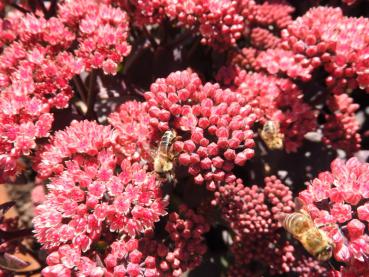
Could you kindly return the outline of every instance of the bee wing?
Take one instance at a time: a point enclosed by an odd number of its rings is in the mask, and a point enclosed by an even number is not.
[[[11,208],[15,205],[15,202],[13,201],[8,201],[10,202],[6,202],[2,204],[0,204],[0,218]]]
[[[296,197],[294,201],[295,203],[295,211],[299,213],[303,214],[307,217],[310,222],[311,225],[315,225],[314,221],[311,216],[306,207],[307,206],[306,202],[304,202],[301,198],[297,197]]]
[[[8,270],[15,271],[20,270],[30,265],[30,263],[19,258],[14,255],[8,254],[10,253],[6,253],[2,256],[0,256],[0,268],[2,268]]]
[[[297,211],[306,210],[305,207],[306,207],[306,203],[299,197],[295,197],[294,202],[295,206],[295,210]]]

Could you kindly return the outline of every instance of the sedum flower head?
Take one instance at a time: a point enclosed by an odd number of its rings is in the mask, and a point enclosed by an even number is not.
[[[85,252],[89,251],[92,245],[107,235],[116,233],[133,237],[148,230],[164,215],[167,202],[162,196],[160,186],[154,175],[148,173],[137,164],[132,164],[126,160],[120,162],[115,153],[113,146],[114,131],[109,127],[101,126],[93,122],[86,121],[78,122],[74,121],[65,131],[58,131],[53,138],[49,147],[40,156],[39,172],[42,177],[51,176],[48,185],[48,193],[44,202],[35,209],[36,216],[33,221],[37,239],[45,248],[49,249],[66,244],[76,246],[80,251]]]
[[[167,78],[158,79],[145,94],[147,100],[149,113],[152,118],[150,123],[155,128],[162,132],[172,128],[176,130],[177,134],[183,137],[183,140],[176,142],[173,149],[179,153],[178,163],[188,167],[188,172],[194,176],[195,183],[200,184],[206,183],[208,189],[214,190],[217,182],[223,181],[227,173],[231,171],[235,165],[242,165],[254,155],[253,145],[254,146],[252,126],[256,118],[246,100],[243,96],[228,89],[224,90],[217,84],[206,83],[204,86],[197,74],[187,71],[171,73]]]
[[[352,158],[347,161],[337,159],[332,162],[330,171],[322,172],[313,180],[308,184],[306,190],[300,192],[299,196],[306,204],[306,208],[314,220],[316,224],[326,225],[327,234],[331,237],[335,244],[334,253],[334,258],[338,261],[347,264],[345,271],[350,272],[364,274],[368,274],[367,267],[367,256],[369,252],[368,242],[369,238],[366,227],[369,221],[369,191],[368,180],[369,164],[361,162],[356,158]]]

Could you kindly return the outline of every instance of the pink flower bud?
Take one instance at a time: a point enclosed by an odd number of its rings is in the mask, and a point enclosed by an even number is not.
[[[200,174],[198,174],[194,179],[195,183],[198,184],[202,184],[204,181],[204,179],[202,175]]]
[[[350,239],[354,239],[359,237],[362,235],[363,235],[365,229],[365,225],[360,221],[356,219],[352,219],[347,225],[347,229],[350,237]]]

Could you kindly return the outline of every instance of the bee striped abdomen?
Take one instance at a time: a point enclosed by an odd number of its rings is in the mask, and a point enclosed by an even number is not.
[[[302,203],[298,197],[295,200],[297,211],[290,214],[284,215],[283,222],[283,226],[293,237],[299,241],[306,250],[309,253],[317,259],[321,261],[329,260],[332,256],[334,244],[324,231],[317,227],[314,222],[310,215],[303,207]]]
[[[163,153],[168,154],[171,146],[173,142],[176,137],[176,133],[173,131],[169,131],[171,130],[167,131],[166,131],[162,137],[162,138],[159,144],[158,151],[160,153],[165,154]]]
[[[173,144],[176,139],[176,132],[174,131],[169,130],[164,133],[159,143],[156,155],[154,159],[154,171],[160,174],[166,173],[164,174],[170,173],[173,169],[173,165],[174,155],[172,147]]]
[[[294,213],[288,214],[285,218],[283,222],[283,227],[294,236],[298,237],[302,235],[310,229],[312,228],[313,224],[313,223],[310,218],[303,214],[304,213],[295,212]]]

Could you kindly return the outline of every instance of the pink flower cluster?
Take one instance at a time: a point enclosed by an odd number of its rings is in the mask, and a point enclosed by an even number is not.
[[[203,86],[198,75],[188,70],[180,72],[171,73],[166,79],[158,79],[145,94],[151,119],[150,124],[162,132],[173,128],[184,140],[175,142],[174,149],[180,154],[178,158],[179,164],[188,167],[188,172],[193,176],[196,184],[206,183],[208,190],[214,190],[219,182],[225,180],[227,173],[231,171],[235,165],[241,166],[254,155],[253,148],[254,144],[251,127],[256,118],[246,100],[241,94],[221,89],[218,84],[207,83]]]
[[[106,74],[116,74],[118,67],[118,63],[122,62],[123,57],[127,57],[131,50],[131,46],[127,43],[128,33],[128,18],[126,13],[121,9],[101,4],[91,6],[87,5],[87,7],[78,7],[77,10],[82,9],[81,12],[85,14],[79,22],[79,39],[78,37],[79,46],[76,52],[76,56],[82,58],[85,64],[86,69],[88,70],[92,68],[102,68]],[[63,12],[64,12],[63,16],[72,16],[68,13],[76,13],[76,3],[71,2],[69,6],[65,5]],[[88,8],[87,10],[82,8]]]
[[[47,137],[53,121],[53,116],[49,113],[51,107],[62,108],[67,106],[72,94],[71,88],[66,80],[71,79],[73,75],[81,71],[81,64],[70,54],[62,50],[68,46],[73,38],[72,34],[64,31],[63,27],[58,19],[47,21],[30,15],[23,18],[17,18],[7,24],[20,31],[16,34],[20,39],[12,43],[4,49],[0,56],[0,105],[1,109],[0,116],[1,125],[0,129],[1,135],[0,157],[1,178],[12,176],[17,173],[17,160],[24,155],[28,156],[36,147],[35,138]],[[65,33],[64,40],[55,41],[51,34],[60,28]],[[50,44],[49,48],[41,45],[42,44]]]
[[[326,122],[323,127],[323,142],[337,149],[342,149],[349,153],[353,153],[357,151],[360,147],[361,137],[359,133],[359,125],[355,117],[355,113],[359,107],[359,104],[353,103],[353,99],[346,94],[341,95],[332,95],[328,102],[328,107],[331,111],[331,113],[326,115]]]
[[[223,50],[235,45],[237,40],[241,38],[243,33],[248,25],[248,21],[252,8],[255,4],[253,0],[220,0],[222,1],[196,0],[181,1],[171,0],[162,0],[148,1],[136,0],[129,3],[122,1],[118,1],[124,9],[133,10],[134,15],[134,22],[139,26],[143,26],[146,24],[155,24],[159,23],[165,18],[171,21],[178,26],[193,30],[201,35],[201,42],[211,46],[219,50]]]
[[[301,272],[305,271],[306,267],[302,266],[303,261],[308,260],[305,256],[298,258],[297,252],[293,245],[278,231],[282,230],[279,218],[279,213],[292,213],[294,205],[292,193],[288,187],[283,184],[274,176],[265,178],[265,186],[262,188],[255,185],[251,187],[244,186],[242,180],[238,179],[223,186],[215,193],[215,199],[212,204],[220,207],[222,217],[229,226],[231,233],[233,234],[232,239],[231,251],[234,257],[234,262],[228,271],[228,276],[256,276],[268,273],[272,274],[281,274],[291,272]],[[248,267],[252,262],[257,262],[262,264],[258,273],[250,272]],[[317,271],[323,271],[323,268],[319,268],[316,262],[313,263]]]
[[[294,11],[294,7],[289,5],[284,1],[266,1],[259,5],[254,5],[249,17],[251,17],[251,21],[252,23],[272,29],[276,28],[279,30],[286,28],[292,21],[292,17],[291,15]]]
[[[212,46],[218,49],[222,49],[226,46],[235,45],[237,40],[241,38],[243,32],[246,27],[247,22],[242,13],[244,9],[254,2],[252,0],[232,1],[228,0],[216,1],[197,1],[195,0],[193,4],[193,16],[191,10],[188,10],[186,5],[180,6],[176,5],[176,10],[180,22],[186,25],[191,26],[194,19],[196,20],[194,24],[198,24],[199,31],[202,37],[201,42]]]
[[[144,237],[140,238],[121,237],[120,239],[110,242],[111,238],[107,237],[97,243],[94,251],[83,253],[80,248],[67,245],[63,245],[49,255],[47,259],[48,266],[43,271],[43,276],[49,277],[60,276],[72,276],[73,272],[90,276],[145,276],[149,277],[170,276],[181,276],[186,270],[191,269],[199,265],[202,256],[206,251],[206,245],[204,244],[203,233],[208,231],[208,226],[202,216],[196,214],[185,206],[181,206],[178,213],[173,212],[168,215],[167,222],[165,226],[165,234],[162,239],[154,238],[155,232],[151,229],[146,231]],[[99,264],[95,261],[98,260]]]
[[[215,198],[212,204],[217,205],[221,207],[223,217],[229,224],[234,233],[234,237],[236,241],[240,241],[245,236],[258,233],[268,233],[282,226],[278,220],[278,214],[282,212],[289,213],[293,211],[294,204],[292,199],[292,192],[274,176],[265,178],[265,186],[263,189],[256,185],[249,187],[244,185],[241,179],[237,179],[222,186],[215,193]]]
[[[159,274],[154,276],[171,276],[178,277],[183,275],[183,273],[200,265],[203,255],[207,252],[207,247],[204,240],[203,234],[209,231],[209,226],[204,217],[195,213],[195,212],[184,205],[178,206],[178,212],[173,212],[168,215],[168,219],[165,228],[165,233],[162,239],[156,237],[154,233],[148,232],[145,237],[140,240],[138,249],[147,255],[151,256],[151,258],[155,264],[156,270]]]
[[[93,122],[86,121],[78,122],[74,121],[65,131],[59,131],[55,133],[49,146],[40,155],[40,161],[37,168],[42,178],[52,176],[48,185],[47,199],[36,208],[34,222],[37,240],[47,249],[59,248],[59,252],[65,250],[75,252],[79,259],[83,256],[80,252],[90,255],[96,244],[108,234],[117,239],[121,236],[127,235],[133,237],[153,227],[155,222],[159,221],[160,217],[166,214],[167,201],[162,196],[159,182],[153,174],[148,173],[137,164],[132,164],[126,160],[122,160],[116,155],[114,147],[116,134],[109,126],[101,126]],[[63,262],[64,266],[70,269],[77,265],[78,271],[83,271],[84,262],[80,265],[75,262],[67,265]],[[75,255],[66,255],[73,259]]]
[[[239,51],[235,52],[231,52],[229,55],[227,63],[229,65],[236,66],[249,71],[253,70],[257,71],[259,69],[257,66],[256,60],[258,52],[256,48],[250,47],[244,47]],[[228,78],[227,84],[231,83],[233,79],[232,74],[231,75],[229,80]],[[222,70],[221,68],[220,73]]]
[[[75,74],[80,74],[84,69],[97,68],[102,68],[106,73],[115,74],[117,70],[117,63],[121,62],[130,52],[130,47],[127,43],[128,21],[126,13],[119,9],[92,1],[85,1],[81,7],[79,3],[67,2],[59,6],[59,16],[48,19],[32,14],[22,15],[16,12],[1,20],[1,31],[0,45],[2,49],[0,56],[0,121],[1,125],[0,132],[1,141],[0,152],[0,175],[2,179],[15,175],[19,170],[17,166],[17,160],[23,156],[29,156],[36,146],[35,139],[47,137],[52,125],[53,117],[50,112],[52,108],[61,109],[67,107],[73,95],[69,82]]]
[[[344,161],[337,159],[332,162],[330,171],[322,172],[301,191],[302,180],[344,149],[348,158],[367,148],[366,135],[368,96],[359,92],[369,91],[369,18],[347,16],[365,13],[359,10],[363,2],[353,0],[325,1],[340,7],[316,6],[323,1],[248,0],[59,0],[2,1],[0,5],[0,180],[35,183],[32,194],[35,208],[32,245],[39,243],[47,254],[43,258],[38,249],[29,250],[44,268],[38,268],[43,276],[178,277],[201,265],[204,256],[223,260],[228,276],[298,275],[303,276],[368,276],[369,234],[369,164],[354,158]],[[294,212],[293,192],[298,192],[317,227],[321,228],[334,242],[334,270],[307,254],[301,244],[282,228],[281,214]],[[0,268],[4,266],[4,255],[17,249],[16,241],[29,235],[26,229],[10,234],[16,224],[3,218],[4,209],[0,202]],[[174,167],[166,177],[158,169],[158,157]],[[167,131],[175,133],[175,140],[164,136]],[[319,154],[327,156],[316,164],[314,159]],[[168,153],[160,146],[168,138]],[[287,186],[273,174],[284,177]],[[304,160],[287,166],[284,162]],[[119,109],[109,113],[116,104]]]
[[[116,148],[120,147],[119,151],[128,159],[135,162],[143,162],[152,161],[152,150],[151,145],[154,138],[154,131],[150,124],[150,117],[147,111],[147,103],[145,103],[134,101],[127,101],[118,108],[116,112],[110,114],[108,119],[110,124],[113,126],[116,131],[117,137],[117,143]]]
[[[231,68],[222,68],[218,74],[218,78],[223,80],[224,83],[233,82],[231,88],[240,93],[246,98],[247,103],[253,107],[253,111],[257,117],[257,121],[263,124],[270,120],[274,121],[279,123],[281,131],[284,135],[284,149],[288,152],[295,152],[302,144],[306,133],[317,129],[316,112],[310,106],[303,101],[303,94],[294,83],[287,79],[277,78],[273,76],[257,73],[249,73],[244,70],[240,70],[237,68]]]
[[[165,14],[166,0],[151,0],[153,1],[137,0],[128,1],[120,0],[113,0],[110,2],[119,4],[123,9],[131,12],[134,24],[142,28],[146,25],[155,24],[159,24],[164,18]]]
[[[369,28],[369,20],[365,18],[344,17],[340,8],[317,7],[310,10],[304,15],[297,19],[282,32],[283,43],[281,44],[281,48],[286,50],[284,56],[294,60],[297,68],[305,67],[305,70],[298,72],[290,72],[289,68],[281,57],[281,50],[270,51],[261,58],[260,63],[262,66],[267,68],[269,63],[273,61],[278,69],[269,73],[282,72],[293,78],[299,77],[305,80],[310,79],[312,71],[319,66],[323,66],[325,70],[329,75],[326,79],[326,83],[333,93],[341,93],[346,91],[350,91],[358,87],[368,91],[369,87],[369,75],[364,69],[368,63],[368,42],[362,34],[368,32]]]
[[[94,0],[88,0],[86,1],[69,1],[59,7],[59,18],[74,32],[78,34],[77,40],[79,45],[75,51],[75,55],[81,58],[84,63],[86,70],[102,68],[106,74],[117,74],[118,63],[122,62],[124,57],[128,56],[131,50],[131,46],[127,43],[129,24],[127,14],[122,10]]]
[[[318,177],[309,183],[304,191],[300,192],[299,196],[306,204],[305,209],[310,213],[316,224],[322,225],[322,227],[332,239],[335,244],[334,253],[334,257],[337,261],[345,263],[346,267],[341,269],[341,276],[367,276],[369,273],[367,263],[367,259],[369,251],[369,236],[366,229],[369,219],[369,199],[368,180],[369,164],[360,162],[357,158],[352,158],[347,161],[337,159],[332,162],[330,171],[320,173]]]

